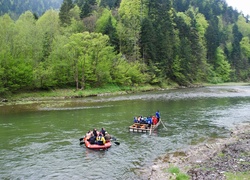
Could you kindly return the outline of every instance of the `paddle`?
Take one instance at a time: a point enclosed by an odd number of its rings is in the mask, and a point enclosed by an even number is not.
[[[112,137],[111,140],[112,142],[114,139],[114,143],[117,145],[120,145],[120,141],[119,143],[115,137]]]
[[[120,142],[115,141],[114,143],[117,145],[120,145]]]
[[[81,141],[85,138],[81,138],[79,140]]]
[[[86,142],[82,141],[81,140],[80,145],[85,144],[85,143]]]

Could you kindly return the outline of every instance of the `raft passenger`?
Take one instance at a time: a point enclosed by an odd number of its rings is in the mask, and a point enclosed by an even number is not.
[[[105,135],[105,131],[106,132],[104,128],[101,128],[100,133],[103,135]]]
[[[156,117],[158,121],[156,122],[158,123],[160,119],[160,113],[158,109],[156,112]]]
[[[99,133],[98,137],[96,139],[98,145],[104,145],[106,143],[105,139],[101,133]]]
[[[89,144],[95,144],[96,143],[96,139],[94,135],[92,134],[94,133],[91,133],[91,137],[87,140],[91,143]]]

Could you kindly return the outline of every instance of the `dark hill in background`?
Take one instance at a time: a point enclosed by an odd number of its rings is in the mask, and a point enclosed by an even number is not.
[[[59,10],[63,0],[0,0],[0,15],[3,15],[7,13],[14,19],[16,19],[23,13],[28,10],[35,14],[36,14],[39,16],[49,9],[57,9]]]

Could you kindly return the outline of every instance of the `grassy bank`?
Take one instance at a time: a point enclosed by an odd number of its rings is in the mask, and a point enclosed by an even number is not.
[[[20,92],[3,97],[0,98],[5,99],[9,101],[30,100],[48,99],[71,98],[76,98],[94,96],[99,96],[121,94],[125,94],[138,92],[149,91],[157,90],[162,89],[158,86],[144,85],[145,86],[129,87],[109,86],[108,86],[101,88],[94,88],[82,90],[76,90],[72,88],[62,89],[56,89],[44,91],[38,91]],[[173,88],[173,86],[168,86],[170,87],[164,87],[164,89],[169,88]]]
[[[149,91],[164,89],[172,89],[180,87],[176,84],[172,83],[173,84],[165,84],[160,87],[160,86],[145,85],[141,86],[122,86],[111,85],[100,88],[91,88],[83,90],[77,90],[73,88],[57,89],[42,91],[43,90],[38,91],[20,92],[15,93],[4,96],[0,96],[0,103],[2,99],[7,99],[10,103],[10,101],[31,100],[50,99],[69,98],[76,98],[94,96],[112,95],[119,94],[124,94]],[[231,82],[233,83],[211,84],[200,84],[194,85],[191,87],[210,86],[216,86],[220,85],[221,86],[240,86],[245,85],[249,87],[250,83],[235,83]]]

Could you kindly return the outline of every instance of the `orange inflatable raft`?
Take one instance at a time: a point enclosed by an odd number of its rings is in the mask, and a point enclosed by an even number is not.
[[[111,145],[111,141],[105,141],[107,142],[103,145],[94,144],[90,144],[89,140],[88,142],[85,136],[84,139],[83,138],[86,147],[90,149],[101,150],[105,150],[111,147],[112,143]]]

